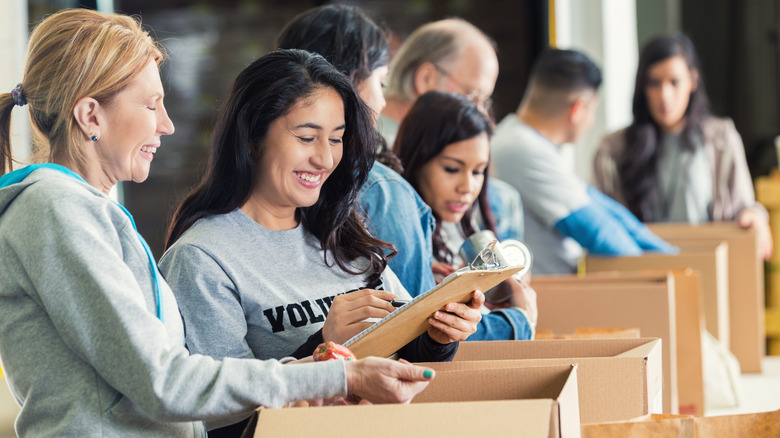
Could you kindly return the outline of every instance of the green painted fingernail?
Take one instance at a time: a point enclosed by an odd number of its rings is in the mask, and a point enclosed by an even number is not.
[[[425,370],[423,374],[424,378],[428,379],[432,378],[434,373],[433,372],[432,370]]]

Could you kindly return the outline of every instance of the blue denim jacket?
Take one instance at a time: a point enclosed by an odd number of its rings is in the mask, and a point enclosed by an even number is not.
[[[359,191],[358,200],[368,219],[367,228],[375,237],[394,244],[399,253],[387,263],[410,294],[414,297],[436,286],[431,268],[432,260],[432,235],[435,223],[430,207],[424,202],[413,188],[401,175],[379,162],[375,162],[365,183]]]
[[[406,180],[397,173],[379,162],[375,162],[367,180],[358,194],[358,200],[368,219],[367,224],[373,236],[394,244],[398,250],[398,254],[387,263],[413,298],[414,297],[436,286],[431,267],[433,259],[432,235],[435,224],[431,210]],[[532,336],[531,329],[522,313],[513,309],[503,309],[483,316],[476,333],[470,336],[467,340],[505,340],[528,339]],[[419,217],[419,221],[410,219]]]

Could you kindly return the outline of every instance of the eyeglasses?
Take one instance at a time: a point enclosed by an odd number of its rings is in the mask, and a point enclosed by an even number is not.
[[[435,63],[431,63],[437,71],[446,77],[460,89],[460,93],[477,106],[486,111],[491,110],[493,101],[491,96],[486,97],[486,98],[479,95],[478,91],[464,85],[445,69]]]

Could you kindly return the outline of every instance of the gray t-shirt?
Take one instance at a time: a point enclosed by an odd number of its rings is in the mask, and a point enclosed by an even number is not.
[[[212,216],[197,221],[160,259],[160,268],[176,295],[185,324],[187,346],[192,352],[217,357],[254,357],[263,359],[288,357],[312,335],[322,328],[334,296],[366,287],[366,276],[347,273],[336,264],[329,252],[327,264],[318,240],[300,225],[291,230],[277,231],[266,229],[238,209],[226,214]],[[382,275],[383,287],[404,299],[411,298],[388,267]],[[361,271],[367,261],[358,259],[352,266]]]
[[[657,172],[659,184],[659,193],[660,201],[654,205],[657,220],[663,222],[685,222],[694,224],[710,221],[709,208],[713,196],[712,187],[713,178],[706,152],[702,142],[697,138],[692,151],[683,147],[681,143],[681,135],[664,135],[660,147],[660,152]]]
[[[522,198],[525,224],[525,241],[534,255],[533,274],[558,274],[575,272],[583,248],[573,239],[562,235],[555,227],[557,222],[591,203],[586,183],[565,167],[558,146],[524,123],[514,113],[506,116],[497,126],[491,145],[491,168],[494,176],[507,182],[517,189]]]

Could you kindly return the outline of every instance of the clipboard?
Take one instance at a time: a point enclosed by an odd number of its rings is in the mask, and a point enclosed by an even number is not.
[[[420,295],[347,341],[344,345],[352,351],[358,359],[370,356],[388,357],[430,328],[428,318],[449,303],[456,302],[464,303],[470,301],[475,289],[486,291],[523,269],[523,266],[498,267],[486,269],[470,266],[457,271],[446,277],[439,285]]]

